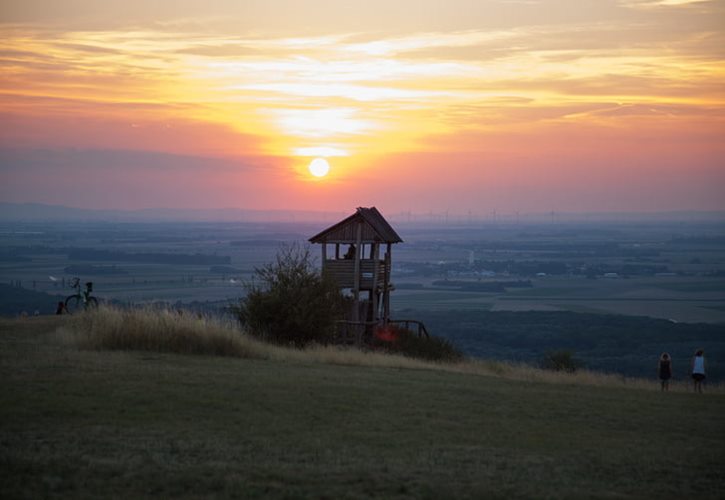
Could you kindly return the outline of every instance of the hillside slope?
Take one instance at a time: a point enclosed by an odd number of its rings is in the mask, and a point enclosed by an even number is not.
[[[725,478],[720,472],[725,459],[725,396],[718,394],[661,393],[649,390],[543,383],[424,370],[411,370],[125,352],[80,351],[62,342],[54,332],[66,318],[42,317],[0,323],[0,495],[10,498],[23,497],[95,498],[112,496],[138,498],[157,496],[241,498],[437,498],[528,497],[532,498],[673,497],[717,498],[725,495]]]

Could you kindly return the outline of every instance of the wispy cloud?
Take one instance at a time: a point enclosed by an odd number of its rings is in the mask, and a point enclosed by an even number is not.
[[[104,205],[104,192],[113,191],[117,203],[136,197],[173,204],[182,198],[190,203],[270,206],[345,207],[358,203],[442,204],[466,208],[487,203],[539,204],[548,210],[557,199],[589,207],[593,198],[608,204],[626,176],[634,206],[664,164],[684,190],[676,205],[722,206],[722,134],[725,129],[725,4],[720,1],[660,0],[541,0],[457,1],[443,9],[438,0],[370,0],[366,2],[293,1],[237,2],[125,2],[112,1],[79,5],[49,3],[43,12],[16,1],[0,24],[0,147],[16,152],[3,158],[15,184],[3,183],[3,197],[38,191],[38,197],[77,196],[76,172],[84,189],[97,187],[97,205]],[[311,157],[330,157],[330,182],[302,183]],[[363,199],[355,182],[379,186]],[[661,199],[674,199],[677,188],[662,186]],[[68,172],[61,184],[52,182],[55,171]],[[594,185],[597,178],[609,191]]]
[[[622,4],[628,7],[635,8],[641,8],[643,9],[661,7],[673,7],[694,6],[699,5],[703,6],[707,4],[714,3],[712,0],[621,0]]]
[[[113,119],[144,123],[145,113],[132,114],[132,106],[163,106],[162,119],[212,123],[238,133],[258,136],[270,153],[295,155],[334,143],[339,151],[393,151],[412,146],[428,135],[495,126],[502,128],[559,116],[582,120],[595,119],[591,113],[571,113],[567,110],[605,103],[632,106],[685,106],[693,113],[725,108],[725,68],[722,51],[725,41],[723,30],[706,29],[715,3],[683,0],[614,0],[602,3],[609,18],[600,19],[593,15],[570,23],[547,18],[536,24],[504,25],[498,28],[429,30],[390,34],[364,30],[311,36],[213,32],[192,29],[196,25],[187,21],[157,23],[153,29],[78,31],[63,31],[47,26],[5,25],[0,42],[0,94],[13,112],[36,112],[48,103],[73,103],[97,123],[110,107],[118,107]],[[509,8],[542,9],[540,2],[498,1]],[[656,16],[633,14],[638,8],[661,7]],[[681,12],[687,5],[700,7]]]

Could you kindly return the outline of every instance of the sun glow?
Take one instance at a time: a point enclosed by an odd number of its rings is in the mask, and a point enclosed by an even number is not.
[[[274,110],[277,117],[277,122],[284,132],[290,135],[300,137],[333,137],[341,135],[360,134],[374,128],[373,124],[358,117],[358,110],[350,108],[326,108],[322,109],[290,109]]]
[[[44,2],[63,7],[38,9],[39,2],[4,2],[0,21],[0,124],[0,201],[75,203],[72,178],[83,175],[87,205],[133,209],[149,206],[241,207],[261,209],[340,210],[376,204],[388,210],[489,213],[493,210],[572,211],[724,209],[725,107],[725,32],[716,22],[724,12],[725,2],[696,0],[601,0],[593,2],[490,1],[453,0],[443,16],[438,2],[305,2],[281,1],[155,2],[149,10],[144,2]]]
[[[309,164],[308,168],[311,174],[316,177],[321,178],[327,175],[330,169],[330,166],[327,160],[323,158],[316,158]]]

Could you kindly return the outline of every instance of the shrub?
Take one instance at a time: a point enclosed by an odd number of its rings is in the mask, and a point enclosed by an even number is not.
[[[373,347],[380,349],[392,354],[398,354],[427,361],[444,362],[457,362],[463,360],[463,354],[447,339],[436,337],[419,337],[409,330],[393,325],[389,325],[377,333],[373,341]]]
[[[295,245],[283,247],[278,253],[275,261],[255,270],[255,281],[247,285],[247,295],[233,308],[239,320],[249,332],[264,339],[280,344],[291,344],[298,347],[314,342],[326,344],[334,336],[335,321],[341,318],[343,307],[343,298],[334,280],[314,269],[308,249]]]
[[[583,362],[574,358],[572,352],[568,350],[560,350],[556,351],[547,351],[541,363],[541,368],[554,371],[564,371],[570,373],[576,372],[578,369],[584,367]]]

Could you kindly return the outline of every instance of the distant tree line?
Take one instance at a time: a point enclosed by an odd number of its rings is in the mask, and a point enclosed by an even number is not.
[[[482,275],[489,273],[531,277],[542,274],[549,275],[571,275],[600,276],[610,273],[614,273],[625,276],[647,276],[669,272],[669,266],[661,264],[629,263],[613,264],[598,263],[585,265],[581,264],[558,261],[532,260],[520,261],[510,260],[476,260],[471,264],[464,262],[426,263],[406,263],[394,269],[394,271],[403,270],[411,274],[426,277],[457,275],[472,273]],[[506,286],[517,286],[514,284]]]
[[[257,247],[279,247],[292,241],[294,241],[299,238],[292,238],[288,241],[272,239],[264,239],[242,240],[236,240],[229,243],[232,246],[239,246],[244,247],[248,246]]]
[[[528,261],[521,261],[507,260],[503,261],[485,260],[475,260],[473,266],[474,269],[480,271],[490,271],[498,273],[505,273],[524,276],[532,276],[542,273],[549,275],[564,275],[570,273],[570,266],[565,263],[556,261],[540,261],[536,260]]]
[[[668,352],[672,357],[676,376],[681,379],[689,376],[689,362],[696,348],[704,348],[708,364],[708,380],[721,382],[725,380],[725,330],[722,324],[680,323],[650,317],[566,312],[530,311],[525,312],[461,310],[457,311],[407,310],[404,315],[424,321],[431,334],[445,337],[467,354],[478,357],[522,361],[536,364],[550,352],[569,352],[592,369],[631,376],[654,377],[657,359],[662,352]]]
[[[78,264],[65,267],[63,271],[67,274],[75,276],[86,275],[102,276],[111,275],[124,275],[129,273],[125,270],[114,265],[108,266],[99,266],[87,264]]]
[[[8,252],[0,252],[0,262],[14,263],[25,262],[31,262],[32,260],[31,258],[24,256],[15,254]]]
[[[431,283],[434,286],[453,288],[459,291],[476,292],[483,292],[502,293],[506,291],[506,288],[531,288],[533,283],[529,280],[507,281],[473,281],[451,280],[437,280]]]
[[[665,273],[669,272],[669,267],[665,265],[637,264],[595,264],[581,267],[572,270],[572,274],[592,276],[600,276],[611,273],[615,273],[619,275],[628,276],[651,276],[660,273]]]
[[[211,266],[209,270],[210,274],[216,274],[229,275],[240,274],[242,271],[236,268],[229,266]]]
[[[231,264],[231,257],[204,254],[154,253],[150,252],[142,253],[130,253],[118,251],[91,249],[71,249],[68,254],[68,259],[74,261],[99,261],[132,262],[178,265],[226,265]]]
[[[658,257],[662,251],[658,248],[633,246],[616,242],[573,242],[551,241],[492,241],[490,242],[481,242],[467,243],[461,246],[466,249],[471,249],[478,253],[499,252],[540,252],[549,255],[555,254],[558,258],[604,258],[625,258]]]
[[[725,236],[700,236],[696,237],[673,237],[669,243],[675,245],[690,245],[694,244],[712,246],[720,246],[725,247]]]

